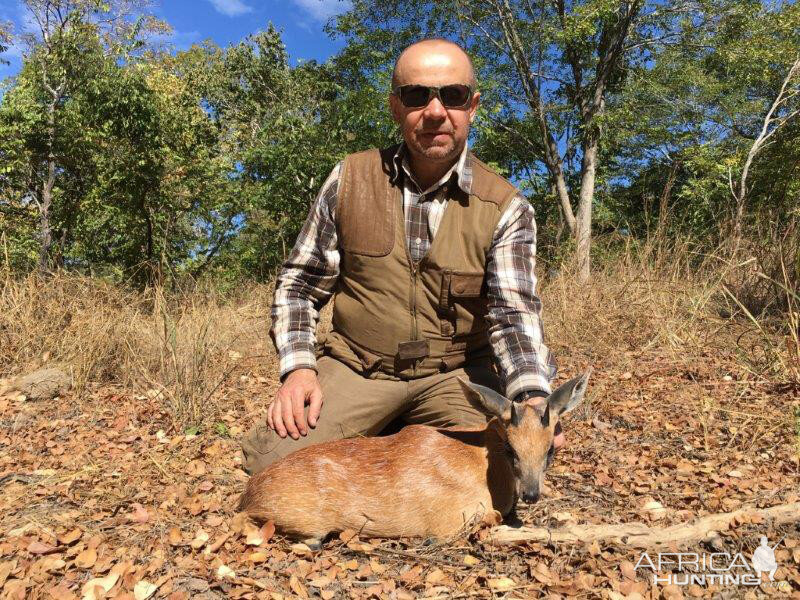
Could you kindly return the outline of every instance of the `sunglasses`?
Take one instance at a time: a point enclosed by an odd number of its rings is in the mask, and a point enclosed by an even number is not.
[[[459,84],[452,84],[440,87],[417,85],[405,85],[394,88],[392,93],[398,97],[403,105],[408,108],[419,108],[427,106],[433,97],[437,97],[445,108],[463,108],[467,106],[473,96],[473,92],[470,86]]]

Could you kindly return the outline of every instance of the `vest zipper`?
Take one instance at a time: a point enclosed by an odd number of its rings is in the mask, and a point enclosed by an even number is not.
[[[412,275],[412,296],[411,301],[412,323],[412,341],[416,341],[418,338],[417,307],[418,268],[412,259],[411,261],[410,259]],[[412,374],[416,375],[418,365],[418,361],[414,360],[412,364]]]

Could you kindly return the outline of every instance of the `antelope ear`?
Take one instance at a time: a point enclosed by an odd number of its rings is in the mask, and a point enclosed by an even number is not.
[[[586,391],[591,370],[590,369],[580,376],[570,380],[562,385],[551,394],[547,400],[549,410],[553,410],[559,416],[567,413],[573,409],[582,402]]]
[[[457,378],[468,399],[474,400],[480,406],[484,407],[486,411],[500,418],[503,422],[508,423],[512,418],[512,402],[504,396],[489,388],[478,384],[472,383],[462,377]]]

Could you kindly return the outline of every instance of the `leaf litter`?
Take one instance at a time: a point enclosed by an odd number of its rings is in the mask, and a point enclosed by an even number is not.
[[[424,546],[421,540],[365,540],[352,530],[330,538],[319,552],[275,532],[273,523],[256,524],[233,512],[247,479],[240,467],[238,437],[261,408],[257,402],[275,388],[274,378],[252,373],[234,383],[244,400],[229,401],[230,410],[222,417],[230,436],[211,431],[188,435],[171,431],[161,399],[105,387],[90,388],[86,397],[53,404],[0,395],[0,587],[5,598],[95,599],[334,598],[505,598],[570,597],[635,598],[716,597],[721,587],[652,587],[649,573],[633,568],[641,553],[619,545],[598,543],[564,546],[542,543],[492,546],[487,526],[477,526],[451,539]],[[778,388],[738,370],[735,356],[717,352],[684,357],[684,362],[652,350],[615,357],[573,357],[567,373],[591,362],[595,367],[588,408],[566,421],[568,444],[547,474],[548,492],[536,505],[520,504],[518,516],[524,525],[557,528],[566,524],[643,522],[660,527],[683,523],[711,513],[732,511],[745,506],[766,507],[800,500],[798,453],[792,416],[798,405],[797,390]],[[759,587],[746,595],[800,596],[800,524],[776,526],[755,518],[716,534],[709,545],[690,550],[741,552],[749,559],[761,535],[783,540],[774,555],[780,567],[775,577],[789,588]]]

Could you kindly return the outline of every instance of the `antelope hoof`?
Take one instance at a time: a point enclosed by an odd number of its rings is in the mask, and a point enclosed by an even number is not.
[[[317,552],[322,550],[322,544],[321,539],[317,538],[308,538],[303,540],[303,543],[307,545],[311,551]]]

